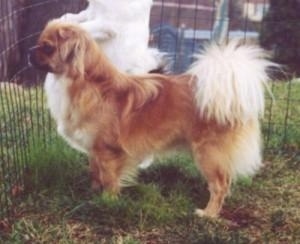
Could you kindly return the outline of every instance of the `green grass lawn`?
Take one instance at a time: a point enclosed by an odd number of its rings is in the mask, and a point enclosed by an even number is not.
[[[220,219],[212,220],[195,216],[193,212],[196,207],[204,207],[208,199],[208,193],[205,182],[198,173],[188,155],[182,154],[159,161],[147,169],[140,172],[136,186],[124,188],[118,199],[95,193],[90,191],[90,181],[87,171],[87,161],[86,157],[69,148],[61,139],[55,137],[52,127],[48,122],[48,115],[44,115],[43,103],[40,102],[41,91],[27,91],[23,94],[24,98],[20,111],[14,119],[15,126],[23,124],[24,129],[14,133],[3,121],[0,128],[5,136],[1,140],[2,154],[7,160],[6,165],[10,164],[8,155],[14,153],[20,145],[2,143],[8,138],[17,138],[25,130],[24,146],[17,152],[22,163],[21,154],[28,164],[22,175],[24,177],[25,189],[17,193],[19,200],[12,208],[15,216],[11,224],[0,220],[0,243],[204,243],[300,243],[300,180],[299,176],[300,164],[300,83],[275,83],[272,87],[276,102],[267,99],[267,108],[263,126],[266,151],[264,159],[264,166],[254,178],[241,179],[232,188],[231,196],[227,198]],[[24,124],[32,107],[34,107],[28,129]],[[2,95],[2,105],[13,100],[4,100]],[[6,175],[0,168],[0,177]],[[8,182],[4,187],[0,180],[0,186],[7,188]],[[6,115],[0,112],[1,119]]]
[[[265,142],[265,146],[268,148],[276,149],[280,148],[296,150],[294,149],[300,149],[300,80],[296,81],[281,83],[283,82],[273,82],[271,85],[271,89],[274,96],[274,101],[267,93],[266,100],[266,104],[265,115],[263,121],[263,129]]]

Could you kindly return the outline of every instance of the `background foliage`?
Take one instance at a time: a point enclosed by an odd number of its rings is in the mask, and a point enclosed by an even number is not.
[[[300,5],[300,0],[270,0],[270,7],[268,12],[263,19],[260,38],[260,42],[264,47],[273,51],[274,58],[275,62],[283,64],[287,66],[290,73],[297,75],[300,75]]]

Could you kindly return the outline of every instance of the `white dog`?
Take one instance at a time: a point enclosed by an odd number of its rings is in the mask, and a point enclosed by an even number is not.
[[[144,74],[155,70],[159,70],[162,66],[162,54],[156,49],[148,47],[149,35],[149,23],[152,0],[115,0],[111,1],[105,0],[88,0],[88,5],[86,9],[77,14],[72,14],[68,13],[62,16],[60,19],[74,23],[78,23],[82,28],[89,32],[101,47],[104,52],[114,65],[122,71],[132,74]]]

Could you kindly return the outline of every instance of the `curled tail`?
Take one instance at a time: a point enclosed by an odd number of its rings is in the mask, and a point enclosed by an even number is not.
[[[205,118],[209,120],[214,120],[220,124],[229,124],[244,123],[250,119],[257,118],[264,113],[264,86],[269,78],[266,71],[269,66],[277,66],[266,59],[266,55],[265,51],[258,47],[254,46],[239,45],[237,41],[232,41],[225,45],[221,45],[213,44],[207,47],[199,54],[198,59],[191,67],[188,73],[195,77],[196,83],[195,98],[201,114]]]

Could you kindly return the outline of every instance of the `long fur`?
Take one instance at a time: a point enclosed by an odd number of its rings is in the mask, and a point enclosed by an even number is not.
[[[266,60],[266,54],[261,48],[254,46],[240,46],[237,41],[231,41],[229,44],[221,46],[216,44],[212,44],[204,49],[198,56],[198,60],[188,72],[190,74],[197,77],[196,88],[196,99],[202,116],[208,119],[213,119],[222,124],[228,124],[244,123],[263,114],[264,110],[264,94],[263,87],[268,79],[266,69],[270,66],[270,62]]]
[[[168,70],[168,62],[166,56],[156,48],[150,48],[148,45],[150,32],[149,28],[150,16],[150,12],[153,0],[116,0],[112,1],[102,0],[88,0],[88,5],[84,10],[76,14],[67,13],[60,17],[60,20],[78,24],[90,34],[97,42],[111,62],[121,71],[132,74],[159,73],[166,73]],[[51,80],[49,82],[54,79],[53,75],[48,74],[46,80]]]
[[[256,121],[263,116],[264,110],[264,86],[268,88],[267,82],[268,80],[267,69],[277,65],[265,59],[268,55],[259,46],[252,46],[240,45],[238,40],[232,40],[227,44],[223,45],[212,43],[204,48],[197,57],[198,60],[194,63],[187,73],[195,77],[196,83],[194,92],[197,105],[201,116],[206,119],[215,121],[219,124],[224,126],[228,125],[233,126],[246,124],[250,121]],[[255,123],[251,132],[240,137],[239,142],[231,157],[232,162],[230,166],[232,177],[252,175],[261,167],[261,146],[259,128],[258,123]]]
[[[133,172],[137,164],[150,155],[157,154],[178,147],[186,147],[192,152],[196,164],[208,182],[210,198],[206,208],[197,210],[196,214],[214,217],[218,215],[231,184],[236,176],[253,174],[261,164],[261,148],[259,118],[263,111],[263,87],[268,78],[266,68],[273,65],[265,59],[264,51],[258,48],[241,46],[234,42],[221,46],[214,44],[203,51],[198,60],[187,73],[175,76],[157,75],[129,75],[120,71],[112,65],[90,35],[77,26],[58,22],[50,22],[40,36],[36,50],[32,50],[31,61],[38,67],[48,67],[55,77],[52,82],[45,85],[50,111],[58,126],[58,131],[72,147],[87,153],[89,157],[92,177],[92,187],[103,189],[117,194],[128,172]],[[48,56],[44,51],[44,43],[55,46],[55,52]]]

